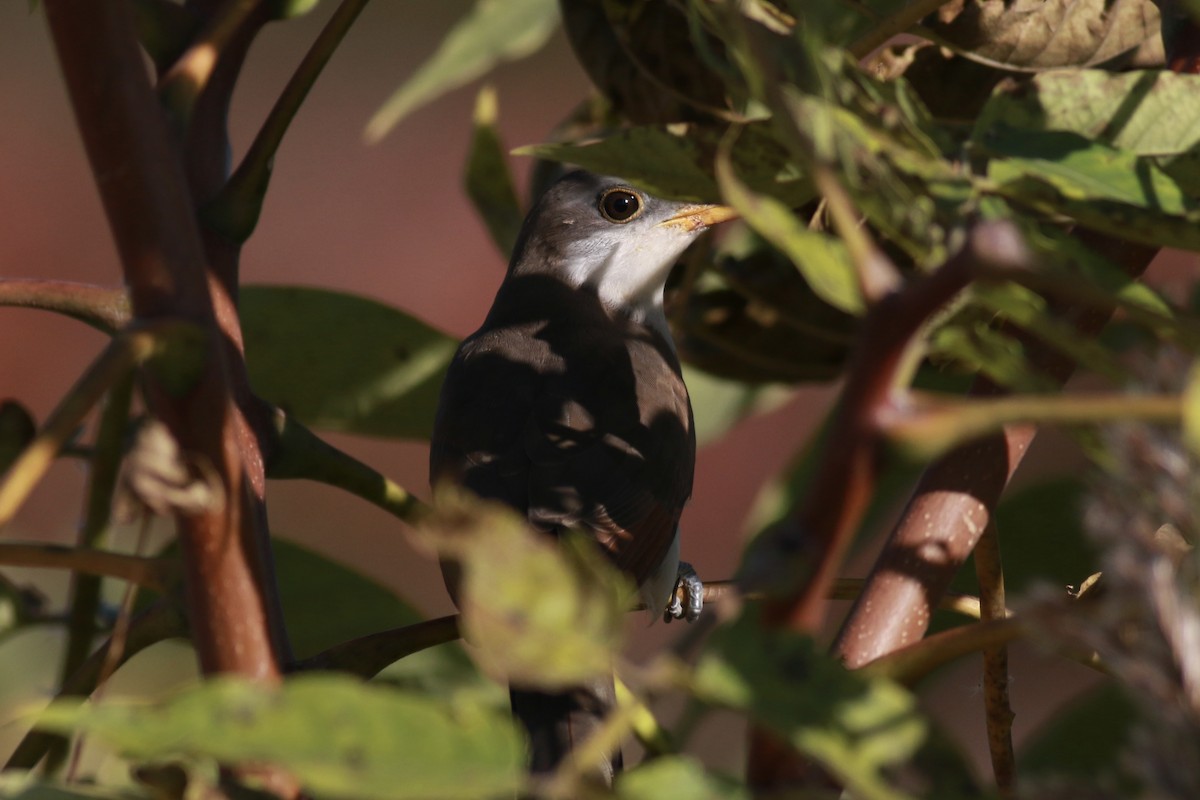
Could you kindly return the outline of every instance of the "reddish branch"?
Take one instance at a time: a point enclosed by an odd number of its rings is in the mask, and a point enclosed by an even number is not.
[[[1003,433],[960,446],[935,462],[924,473],[912,497],[868,577],[867,586],[852,609],[835,644],[835,650],[850,668],[860,667],[885,654],[922,639],[927,629],[932,611],[989,523],[1004,488],[1021,462],[1037,430],[1033,425],[1010,425]],[[1084,244],[1119,263],[1132,278],[1142,273],[1158,251],[1082,231],[1079,235]],[[1062,383],[1073,372],[1074,363],[1046,344],[1029,339],[1024,350],[1032,367]],[[1098,334],[1110,317],[1111,309],[1059,307],[1051,312],[1073,324],[1082,334]],[[970,393],[993,395],[1000,390],[981,378]]]
[[[265,535],[247,498],[253,478],[262,471],[260,461],[242,433],[233,402],[233,366],[210,291],[222,282],[213,274],[201,237],[180,150],[150,84],[127,3],[86,0],[46,0],[47,16],[77,121],[120,256],[136,319],[183,318],[207,331],[206,365],[198,380],[189,388],[167,387],[149,374],[145,393],[153,412],[164,420],[185,452],[211,466],[223,484],[227,501],[222,507],[176,515],[185,564],[188,614],[202,667],[206,672],[235,672],[269,681],[277,680],[279,674],[264,589],[251,554]]]

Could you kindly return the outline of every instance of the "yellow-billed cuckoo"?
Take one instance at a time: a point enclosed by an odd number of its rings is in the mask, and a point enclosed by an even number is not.
[[[482,327],[463,342],[451,363],[441,394],[431,449],[431,481],[453,480],[485,498],[499,500],[526,514],[532,526],[552,533],[573,527],[592,533],[618,566],[634,579],[649,607],[692,620],[699,615],[702,589],[693,572],[679,561],[678,521],[692,489],[695,443],[691,407],[663,310],[663,289],[672,264],[705,227],[733,216],[726,207],[673,202],[653,197],[620,180],[575,170],[550,187],[526,218],[507,272]],[[533,772],[549,771],[588,731],[611,700],[612,680],[559,695],[513,689],[513,709],[531,736]],[[677,582],[683,582],[689,602],[674,600]]]

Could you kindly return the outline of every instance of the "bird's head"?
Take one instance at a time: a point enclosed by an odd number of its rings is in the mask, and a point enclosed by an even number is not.
[[[643,322],[657,323],[661,313],[663,290],[672,265],[691,242],[707,227],[734,217],[733,209],[723,206],[664,200],[635,188],[620,179],[578,171],[567,174],[546,191],[526,220],[510,267],[510,275],[548,273],[574,288],[590,287],[605,306]]]

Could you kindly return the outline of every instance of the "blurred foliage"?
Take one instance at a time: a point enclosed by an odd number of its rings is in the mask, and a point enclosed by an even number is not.
[[[798,0],[478,0],[366,126],[371,141],[434,99],[542,46],[560,26],[595,89],[551,136],[513,152],[538,158],[530,201],[561,162],[623,177],[657,195],[735,205],[744,219],[720,237],[708,237],[682,258],[665,297],[704,444],[728,433],[743,418],[788,400],[797,384],[838,380],[854,356],[870,302],[863,253],[879,253],[900,283],[934,273],[962,247],[971,222],[1009,219],[1034,255],[1026,270],[984,275],[923,327],[913,372],[918,387],[958,393],[971,375],[1017,395],[1054,392],[1057,385],[1029,355],[1037,343],[1111,386],[1126,382],[1144,354],[1077,331],[1060,311],[1068,303],[1117,312],[1125,341],[1177,347],[1190,358],[1200,344],[1196,317],[1130,277],[1117,251],[1131,243],[1200,250],[1200,80],[1160,69],[1158,9],[1146,0],[988,0],[803,3]],[[549,785],[524,778],[521,735],[504,712],[502,682],[557,689],[617,667],[640,701],[673,690],[691,701],[682,731],[719,707],[765,727],[863,800],[982,796],[959,749],[932,730],[911,693],[877,673],[847,670],[806,637],[762,629],[754,602],[725,613],[691,666],[665,654],[641,665],[624,664],[621,647],[632,590],[588,542],[571,536],[558,547],[503,509],[444,494],[412,539],[451,566],[469,650],[440,646],[400,660],[373,683],[327,674],[298,674],[269,689],[228,679],[206,680],[154,702],[57,700],[36,724],[104,742],[135,765],[179,777],[186,791],[56,782],[55,776],[3,775],[0,798],[197,796],[213,789],[214,763],[283,765],[316,797],[474,798],[546,793],[593,797],[748,798],[754,793],[739,777],[717,774],[681,751],[632,765],[611,790],[590,785],[567,766]],[[376,437],[429,438],[440,383],[458,342],[408,313],[369,299],[317,288],[251,286],[238,289],[250,381],[258,396],[312,427]],[[1007,499],[996,515],[1010,593],[1023,596],[1042,584],[1077,586],[1100,565],[1131,572],[1085,531],[1085,483],[1074,477],[1033,485]],[[1115,681],[1054,716],[1021,750],[1028,774],[1067,781],[1075,797],[1092,796],[1156,713],[1152,700],[1124,690],[1145,678],[1126,660]],[[280,594],[298,656],[420,620],[406,601],[321,556],[281,542],[277,548]],[[499,131],[500,99],[487,87],[478,96],[462,182],[495,244],[507,254],[516,242],[524,211]],[[161,71],[169,67],[210,19],[195,5],[138,0],[134,19],[146,53]],[[819,465],[814,443],[764,493],[747,525],[753,533],[791,524]],[[1194,653],[1155,673],[1151,698],[1176,697],[1170,731],[1196,728],[1200,707],[1176,685],[1197,674]],[[8,581],[0,585],[0,657],[48,615]],[[882,462],[862,531],[877,528],[914,480],[914,464]],[[0,405],[0,471],[34,438],[35,423],[15,400]],[[1070,640],[1129,657],[1118,610]],[[1155,552],[1143,577],[1187,578],[1195,569],[1181,555]],[[1194,368],[1179,412],[1193,448],[1200,437],[1200,404]],[[1139,589],[1191,627],[1196,596],[1155,593],[1138,582]],[[310,11],[313,0],[272,1],[266,15],[280,20]],[[614,741],[630,735],[632,714],[621,708],[609,720]],[[8,719],[29,701],[25,684],[3,709]],[[956,588],[978,591],[965,572]],[[912,386],[896,386],[897,408]]]

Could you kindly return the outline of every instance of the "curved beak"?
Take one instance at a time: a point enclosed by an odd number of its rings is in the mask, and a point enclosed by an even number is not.
[[[659,223],[659,227],[673,227],[689,232],[700,230],[739,217],[738,213],[731,207],[711,204],[688,205],[671,217]]]

